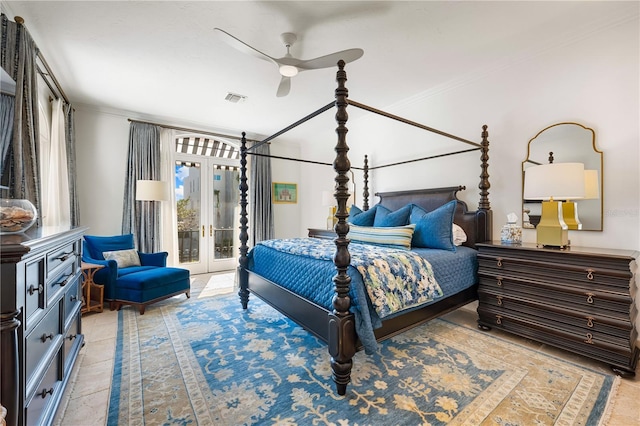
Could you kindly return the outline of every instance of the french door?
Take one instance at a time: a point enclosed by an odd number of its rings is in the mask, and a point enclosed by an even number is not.
[[[192,274],[208,273],[234,269],[237,265],[239,238],[239,169],[237,161],[220,158],[213,158],[176,155],[175,174],[179,261],[180,267],[189,269]]]

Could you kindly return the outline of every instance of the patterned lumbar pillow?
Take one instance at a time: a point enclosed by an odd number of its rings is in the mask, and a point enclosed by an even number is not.
[[[105,260],[115,260],[119,268],[123,268],[133,266],[141,266],[139,256],[137,250],[133,249],[126,249],[128,250],[109,251],[103,252],[103,256]]]
[[[363,227],[351,224],[347,236],[353,243],[364,243],[395,248],[410,249],[414,229],[416,225],[410,225],[394,227]]]

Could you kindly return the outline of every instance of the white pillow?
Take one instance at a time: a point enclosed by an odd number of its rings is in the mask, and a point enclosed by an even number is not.
[[[455,246],[459,246],[463,244],[463,243],[467,241],[467,236],[464,230],[458,225],[454,223],[452,226],[453,240]]]
[[[137,250],[133,249],[124,250],[112,251],[103,252],[103,256],[105,260],[109,260],[113,259],[117,262],[118,268],[123,268],[133,266],[141,266],[139,256]]]

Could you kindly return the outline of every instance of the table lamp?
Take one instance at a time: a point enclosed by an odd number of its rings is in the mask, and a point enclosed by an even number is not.
[[[334,194],[332,191],[322,191],[322,203],[324,207],[329,207],[329,214],[327,218],[326,223],[327,230],[332,230],[337,222],[335,218],[336,208],[336,202]]]
[[[568,246],[568,226],[564,219],[562,201],[557,200],[572,200],[584,198],[585,192],[585,180],[584,165],[580,163],[553,163],[529,167],[525,171],[524,198],[530,200],[542,200],[542,211],[540,221],[536,228],[537,233],[536,242],[538,246],[563,247]]]

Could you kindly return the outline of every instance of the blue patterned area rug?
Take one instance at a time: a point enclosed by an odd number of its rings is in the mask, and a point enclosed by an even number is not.
[[[618,383],[615,376],[602,374],[494,337],[489,334],[436,319],[382,343],[379,353],[369,356],[361,352],[356,355],[351,383],[344,398],[337,395],[330,377],[329,355],[324,344],[264,303],[252,296],[248,311],[242,311],[237,295],[181,300],[175,299],[149,310],[142,317],[132,308],[119,312],[117,347],[107,425],[241,425],[245,424],[310,425],[598,425],[604,420],[608,400]]]

